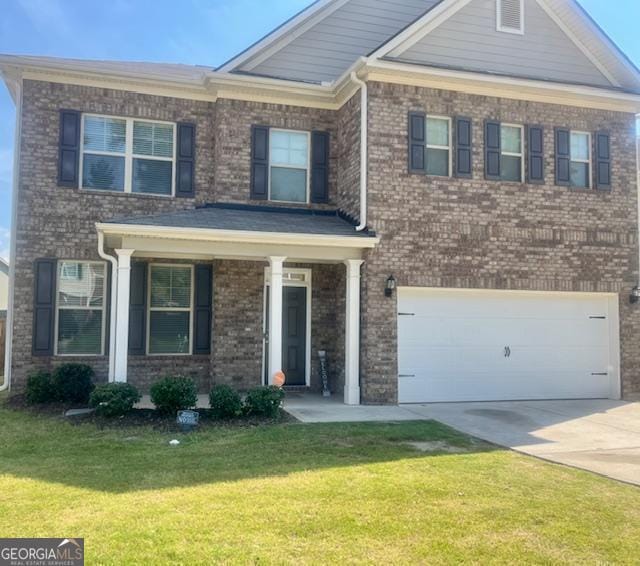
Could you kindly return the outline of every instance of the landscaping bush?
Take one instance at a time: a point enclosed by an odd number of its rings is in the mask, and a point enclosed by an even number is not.
[[[217,385],[211,390],[209,398],[210,402],[211,412],[214,418],[221,419],[227,419],[236,417],[241,413],[242,407],[242,403],[240,395],[228,385]]]
[[[195,383],[192,378],[177,376],[175,377],[167,377],[153,384],[150,390],[150,397],[156,408],[160,412],[164,414],[174,414],[178,411],[193,408],[197,403],[197,389]]]
[[[53,385],[55,389],[58,400],[63,402],[78,403],[87,403],[94,386],[93,382],[94,372],[90,366],[84,364],[68,363],[60,366],[54,370],[52,377]]]
[[[41,370],[29,375],[27,380],[25,393],[26,401],[31,404],[42,404],[51,403],[58,400],[58,396],[55,389],[51,375],[49,372]]]
[[[245,400],[245,410],[248,415],[263,416],[274,418],[279,415],[280,408],[285,395],[281,388],[272,386],[266,387],[259,387],[249,391]]]
[[[91,407],[95,408],[97,414],[107,417],[117,417],[125,415],[131,411],[136,403],[140,401],[141,395],[133,385],[125,383],[110,383],[97,386],[91,394],[89,402]]]

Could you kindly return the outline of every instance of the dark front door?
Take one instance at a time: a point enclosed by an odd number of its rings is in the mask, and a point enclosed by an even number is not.
[[[283,349],[282,360],[287,385],[306,385],[306,340],[307,312],[306,306],[307,296],[307,289],[303,287],[289,287],[285,286],[283,290]]]
[[[282,361],[282,369],[286,377],[286,385],[306,385],[306,345],[307,335],[306,331],[307,323],[307,289],[300,287],[292,287],[284,286],[283,291],[283,325],[282,338],[283,342]],[[268,335],[265,347],[265,368],[264,383],[268,385],[268,370],[269,364]],[[269,323],[269,301],[270,287],[267,287],[266,305],[267,304],[265,325],[268,333]]]

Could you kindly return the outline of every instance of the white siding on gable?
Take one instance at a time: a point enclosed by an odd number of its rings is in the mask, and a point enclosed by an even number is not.
[[[393,56],[399,59],[413,62],[518,76],[610,87],[611,83],[539,5],[535,0],[524,0],[524,35],[498,32],[496,27],[497,7],[496,0],[473,0],[463,8],[404,52]]]
[[[269,76],[318,82],[331,82],[338,78],[361,56],[367,55],[421,16],[439,0],[350,0],[343,6],[254,68],[250,60],[239,68],[244,71]]]

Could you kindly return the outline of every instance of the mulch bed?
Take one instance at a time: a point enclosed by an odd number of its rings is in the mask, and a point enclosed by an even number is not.
[[[58,417],[66,420],[75,425],[94,424],[98,429],[131,428],[146,426],[164,432],[183,432],[176,422],[176,417],[161,414],[151,409],[135,409],[128,414],[122,417],[107,418],[96,415],[95,413],[72,417],[65,417],[65,412],[70,409],[80,407],[67,405],[60,403],[33,406],[27,403],[23,395],[13,395],[6,400],[6,406],[12,409],[24,411],[37,415]],[[225,420],[218,420],[213,418],[210,409],[198,409],[200,424],[194,432],[214,428],[247,428],[297,422],[297,419],[284,411],[280,410],[280,415],[274,419],[254,416]]]

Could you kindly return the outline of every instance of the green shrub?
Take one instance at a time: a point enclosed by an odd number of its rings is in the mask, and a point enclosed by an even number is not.
[[[267,387],[259,387],[249,391],[245,400],[245,410],[247,414],[251,415],[271,417],[272,418],[278,416],[285,394],[281,388],[273,386]]]
[[[214,387],[210,393],[209,397],[212,415],[218,419],[223,419],[234,418],[240,414],[242,409],[242,403],[240,395],[228,385],[221,384]]]
[[[59,366],[54,370],[52,378],[54,387],[59,401],[74,403],[87,403],[94,386],[93,382],[94,372],[90,366],[83,364],[70,363]]]
[[[150,390],[150,397],[156,408],[160,412],[164,414],[174,414],[178,411],[193,408],[197,403],[197,389],[195,383],[192,378],[177,376],[175,377],[167,377],[153,384]]]
[[[41,370],[29,375],[27,381],[25,395],[27,402],[31,404],[44,404],[53,402],[59,399],[54,386],[51,374],[47,371]]]
[[[137,389],[132,385],[127,383],[109,383],[97,386],[91,394],[89,402],[90,406],[96,409],[96,413],[102,416],[109,417],[115,417],[122,416],[130,412],[135,404],[140,401],[141,396]]]

